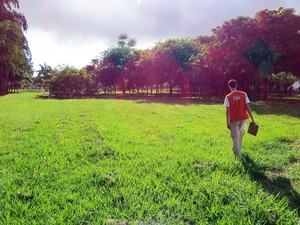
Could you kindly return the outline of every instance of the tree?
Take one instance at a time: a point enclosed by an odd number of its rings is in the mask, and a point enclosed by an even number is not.
[[[21,54],[20,57],[16,58],[17,61],[12,61],[11,64],[12,68],[8,75],[8,84],[9,92],[14,92],[23,86],[23,87],[32,84],[33,79],[32,78],[34,72],[33,70],[33,66],[31,61],[31,57],[29,55],[28,57]]]
[[[37,76],[45,79],[49,79],[51,75],[52,69],[52,67],[48,65],[45,62],[42,66],[42,64],[39,64],[40,68],[37,72],[38,72],[38,75]]]
[[[209,50],[211,57],[216,58],[209,61],[209,67],[223,67],[220,71],[221,75],[218,81],[222,80],[222,84],[218,87],[227,90],[227,81],[233,78],[237,79],[239,84],[239,88],[246,89],[253,99],[255,96],[256,90],[259,82],[259,78],[257,69],[249,59],[249,49],[255,49],[259,36],[256,25],[256,20],[249,17],[238,17],[229,21],[225,21],[222,26],[212,30],[215,36],[211,49]],[[251,58],[255,58],[252,54]]]
[[[125,93],[127,80],[126,74],[130,72],[126,66],[128,61],[134,54],[133,41],[125,42],[129,39],[127,34],[120,34],[118,42],[118,46],[110,48],[102,53],[100,62],[97,68],[96,77],[96,81],[101,83],[106,86],[115,86],[115,91],[118,85],[121,89],[124,94]]]
[[[221,48],[225,51],[230,52],[237,52],[241,54],[245,52],[252,47],[259,37],[259,34],[256,29],[256,20],[249,17],[238,17],[229,21],[225,21],[222,26],[214,29],[213,30],[214,35],[216,36],[215,41],[214,48]]]
[[[40,66],[40,68],[37,72],[37,77],[35,77],[35,81],[42,84],[39,85],[44,86],[45,89],[48,89],[48,81],[51,79],[52,75],[52,71],[53,71],[52,67],[48,65],[45,62],[42,66],[42,64],[38,65]]]
[[[280,8],[276,10],[264,10],[257,13],[255,18],[245,17],[238,17],[229,21],[225,21],[222,26],[214,28],[212,36],[200,36],[193,39],[171,39],[158,43],[151,50],[137,51],[133,48],[137,42],[133,39],[129,39],[128,35],[124,33],[119,35],[117,45],[102,53],[97,62],[87,67],[89,72],[95,75],[96,81],[106,87],[127,91],[144,89],[157,90],[163,86],[168,86],[171,96],[178,86],[183,94],[190,92],[210,96],[222,96],[227,89],[227,80],[233,78],[238,80],[240,88],[248,92],[252,98],[256,98],[262,84],[264,88],[264,97],[266,98],[270,78],[273,73],[290,72],[299,77],[300,73],[300,27],[300,16],[296,15],[294,10]]]
[[[9,82],[14,82],[18,81],[22,78],[24,74],[27,76],[31,73],[32,69],[31,60],[31,54],[28,45],[27,41],[20,26],[17,23],[8,20],[0,22],[0,34],[1,32],[0,41],[0,95],[4,95],[8,93],[9,89]]]
[[[126,70],[122,70],[120,78],[121,77],[123,77],[126,83],[125,82],[125,87],[126,91],[133,92],[131,91],[140,90],[138,89],[138,85],[137,78],[141,73],[142,72],[139,67],[138,67],[136,62],[138,62],[140,58],[141,54],[142,51],[134,51],[133,55],[128,59],[125,66]]]
[[[32,74],[31,54],[28,45],[27,41],[22,31],[27,29],[27,23],[25,17],[21,14],[12,9],[15,8],[19,8],[19,1],[15,0],[2,0],[0,3],[0,34],[1,32],[0,42],[0,95],[4,95],[8,93],[10,89],[14,88],[19,81],[23,78],[27,79]]]
[[[193,44],[192,40],[188,39],[169,39],[164,42],[162,42],[158,43],[155,47],[155,49],[163,50],[171,54],[178,62],[185,71],[187,71],[191,62],[193,61],[198,52],[194,45]]]
[[[4,21],[7,20],[12,21],[20,25],[23,29],[23,30],[27,30],[27,23],[26,19],[23,15],[18,12],[12,9],[14,8],[19,8],[19,1],[17,0],[1,0],[0,3],[0,21]]]
[[[284,71],[291,72],[300,78],[300,70],[299,66],[300,60],[300,45],[299,41],[300,37],[300,16],[295,14],[295,9],[288,9],[280,8],[277,10],[264,10],[257,13],[255,17],[257,26],[257,29],[260,34],[262,40],[279,56],[276,64],[274,68],[275,72],[278,73]]]
[[[162,58],[162,54],[160,51],[152,50],[144,50],[140,52],[138,59],[136,59],[135,63],[136,69],[135,78],[135,82],[139,90],[140,89],[144,89],[145,86],[148,94],[149,87],[150,89],[151,95],[153,92],[153,88],[155,88],[157,93],[159,92],[159,88],[163,85],[165,81],[163,65]]]
[[[245,56],[254,64],[258,71],[264,82],[264,99],[267,99],[268,95],[268,81],[274,71],[274,68],[279,57],[264,41],[260,39],[256,42],[254,46],[245,53]]]
[[[256,29],[259,37],[255,44],[246,52],[246,56],[256,67],[264,83],[264,99],[268,98],[268,82],[271,77],[272,73],[278,73],[284,71],[293,72],[300,75],[299,65],[300,61],[300,45],[299,43],[300,17],[294,14],[296,12],[292,9],[279,8],[278,10],[264,10],[257,13],[255,17],[256,25]]]
[[[247,58],[255,67],[257,72],[253,74],[253,81],[254,90],[259,84],[258,79],[262,80],[264,87],[264,98],[267,98],[268,94],[268,81],[273,73],[277,73],[283,71],[288,71],[292,72],[300,71],[299,67],[297,66],[300,62],[300,54],[299,33],[300,27],[299,16],[296,16],[293,9],[286,9],[280,8],[277,10],[264,10],[257,13],[254,19],[247,17],[241,17],[225,22],[222,27],[218,27],[213,30],[217,40],[215,47],[226,52],[238,53]]]
[[[155,47],[156,50],[160,50],[162,52],[166,52],[175,59],[177,63],[173,62],[170,65],[170,62],[174,60],[169,59],[165,62],[171,66],[174,65],[176,69],[173,73],[164,73],[167,75],[166,80],[168,81],[170,89],[170,94],[172,94],[172,89],[175,85],[179,85],[184,96],[189,88],[190,88],[188,82],[187,72],[191,64],[199,52],[198,52],[196,48],[193,44],[192,40],[188,39],[169,39],[164,42],[158,43]],[[170,68],[169,68],[171,72],[175,68]]]
[[[197,50],[198,54],[196,55],[194,60],[191,63],[189,67],[188,74],[191,93],[191,95],[202,97],[210,92],[211,88],[207,85],[207,80],[209,76],[210,72],[210,68],[209,65],[210,60],[209,53],[211,49],[213,49],[216,43],[216,36],[198,36],[192,40],[193,44],[193,45]]]
[[[163,80],[163,83],[167,82],[169,89],[169,93],[172,97],[175,86],[180,84],[181,80],[185,78],[184,76],[183,78],[183,70],[179,63],[177,61],[169,52],[165,51],[155,51],[155,60],[153,73],[158,73],[154,76],[158,76],[158,78]]]
[[[83,69],[79,70],[75,68],[71,67],[66,67],[56,72],[49,82],[49,86],[50,96],[52,96],[58,98],[66,98],[75,97],[90,96],[94,95],[96,91],[94,83],[91,75],[87,74],[86,69]]]
[[[123,33],[121,33],[118,38],[118,45],[119,47],[123,47],[127,45],[129,47],[135,47],[136,43],[137,43],[136,39],[131,38],[131,40],[128,35],[129,34]]]
[[[271,82],[273,82],[276,86],[277,84],[278,90],[283,89],[284,93],[287,94],[288,92],[288,88],[292,86],[298,79],[298,78],[291,73],[289,72],[279,72],[281,73],[273,74],[272,74],[271,78]]]

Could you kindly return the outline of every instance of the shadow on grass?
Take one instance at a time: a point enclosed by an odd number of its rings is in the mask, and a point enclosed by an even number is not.
[[[56,97],[51,97],[51,98],[59,100],[80,99],[89,99],[110,100],[125,100],[134,101],[139,104],[147,104],[158,103],[170,105],[180,105],[201,104],[212,105],[223,104],[224,99],[216,99],[218,98],[211,99],[205,98],[187,97],[183,97],[179,95],[175,95],[171,96],[168,94],[155,95],[137,94],[100,94],[100,95],[89,97],[82,96]]]
[[[103,95],[97,98],[102,99],[109,99],[130,100],[135,101],[139,104],[147,104],[158,103],[170,105],[190,105],[194,104],[215,105],[223,105],[224,99],[217,98],[213,99],[203,98],[180,97],[175,95],[171,97],[168,95],[149,96],[145,95]],[[252,110],[258,114],[264,114],[285,115],[300,118],[300,99],[273,99],[266,101],[262,101],[252,102],[251,105]]]
[[[274,176],[270,177],[266,175],[258,165],[247,155],[246,154],[242,163],[245,169],[251,177],[251,179],[255,181],[260,183],[265,191],[269,192],[270,194],[277,195],[282,198],[283,197],[287,198],[290,209],[297,210],[299,214],[300,212],[300,195],[293,188],[291,184],[291,181],[285,177],[280,175],[280,173],[276,174],[276,171],[274,171]]]
[[[147,104],[158,103],[170,105],[180,105],[201,104],[206,104],[210,105],[223,104],[223,99],[216,98],[214,99],[203,98],[193,97],[184,97],[175,94],[171,96],[168,94],[153,95],[139,94],[131,94],[133,95],[127,94],[123,95],[123,94],[112,95],[108,94],[107,95],[103,94],[96,97],[94,98],[99,99],[109,99],[124,100],[128,100],[135,101],[139,104]]]
[[[269,114],[282,115],[286,115],[298,118],[300,118],[300,100],[298,99],[278,99],[274,100],[264,101],[260,101],[254,102],[251,106],[252,110],[258,114]]]
[[[180,95],[174,93],[172,97],[168,94],[146,95],[148,94],[98,94],[100,95],[89,97],[83,97],[85,96],[77,97],[54,97],[52,98],[61,100],[78,99],[96,99],[103,100],[107,99],[112,100],[112,99],[121,100],[129,100],[137,102],[139,104],[147,104],[158,103],[170,105],[189,105],[194,104],[217,105],[222,105],[224,101],[225,96],[217,98],[193,97],[189,96],[187,97],[183,97]],[[286,115],[298,118],[300,118],[300,97],[292,99],[282,99],[276,98],[270,99],[266,101],[260,101],[252,102],[251,105],[252,110],[258,114],[265,114]]]
[[[195,98],[191,98],[175,97],[166,97],[162,98],[152,97],[148,97],[146,98],[141,98],[137,100],[137,103],[142,104],[147,104],[158,103],[170,105],[192,105],[196,104],[213,105],[222,104],[223,102],[219,100],[211,100]]]

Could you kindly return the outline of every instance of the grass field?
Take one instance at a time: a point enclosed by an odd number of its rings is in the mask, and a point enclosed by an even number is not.
[[[0,97],[0,224],[149,224],[300,224],[299,214],[300,196],[300,101],[256,102],[252,106],[256,120],[260,127],[258,136],[245,135],[243,150],[246,159],[241,161],[234,158],[231,148],[231,140],[225,124],[225,110],[222,103],[207,103],[185,99],[168,99],[148,98],[64,100],[44,99],[35,99],[37,92],[23,92]]]

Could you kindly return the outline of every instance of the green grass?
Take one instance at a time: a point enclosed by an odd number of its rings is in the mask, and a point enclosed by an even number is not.
[[[300,186],[300,130],[299,101],[289,102],[256,102],[253,106],[254,115],[260,127],[258,136],[254,137],[247,134],[244,138],[243,154],[247,157],[243,162],[234,158],[231,148],[231,140],[225,124],[225,110],[222,104],[205,103],[183,99],[160,99],[156,98],[134,99],[97,99],[73,100],[35,99],[37,92],[22,92],[0,98],[0,224],[121,224],[126,222],[132,224],[299,224]]]

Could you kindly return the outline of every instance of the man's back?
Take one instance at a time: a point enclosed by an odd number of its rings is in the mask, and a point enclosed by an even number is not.
[[[249,101],[245,92],[239,91],[234,91],[232,92],[226,96],[228,100],[229,104],[230,120],[230,122],[244,120],[249,118],[249,116],[246,109],[246,105],[247,101]]]

